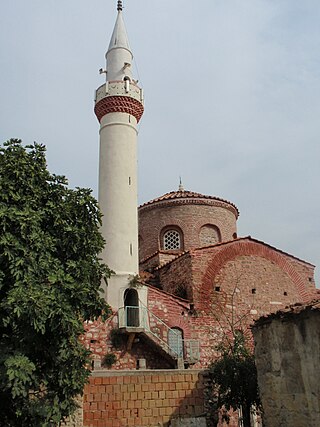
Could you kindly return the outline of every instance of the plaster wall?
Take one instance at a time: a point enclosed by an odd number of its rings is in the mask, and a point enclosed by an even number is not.
[[[106,242],[102,255],[103,261],[116,273],[116,277],[111,277],[109,285],[106,289],[107,301],[114,308],[118,308],[122,302],[120,298],[119,289],[127,286],[129,276],[138,274],[138,253],[137,202],[137,141],[136,120],[133,116],[123,113],[108,113],[101,119],[100,136],[99,181],[99,202],[103,215],[101,231]]]

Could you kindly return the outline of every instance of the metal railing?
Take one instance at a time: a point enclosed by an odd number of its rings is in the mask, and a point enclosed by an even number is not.
[[[128,306],[119,308],[118,314],[119,328],[141,328],[146,329],[148,326],[148,311],[146,307]]]
[[[194,362],[200,359],[199,341],[191,339],[183,339],[180,333],[173,328],[170,328],[163,320],[158,317],[140,302],[141,306],[128,306],[119,308],[118,314],[119,324],[119,328],[135,328],[144,329],[146,333],[152,336],[155,341],[168,353],[175,358],[182,358]]]

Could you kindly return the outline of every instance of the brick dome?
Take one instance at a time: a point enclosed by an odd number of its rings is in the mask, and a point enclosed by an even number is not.
[[[237,207],[232,203],[226,200],[213,196],[209,196],[187,190],[179,189],[180,190],[170,192],[143,204],[138,208],[139,226],[139,246],[140,261],[157,251],[179,252],[197,247],[201,247],[210,245],[224,241],[232,240],[236,235],[236,221],[239,215]]]

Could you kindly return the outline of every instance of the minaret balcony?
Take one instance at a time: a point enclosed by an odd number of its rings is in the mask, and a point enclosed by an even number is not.
[[[141,103],[143,103],[143,93],[142,89],[137,86],[134,82],[130,82],[129,86],[124,81],[113,81],[111,82],[107,82],[99,87],[96,91],[95,98],[95,102],[97,103],[103,99],[110,96],[123,96],[130,97],[135,99]]]

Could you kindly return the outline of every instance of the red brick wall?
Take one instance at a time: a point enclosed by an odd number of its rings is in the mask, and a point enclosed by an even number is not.
[[[177,327],[183,330],[184,338],[189,340],[190,336],[190,323],[188,314],[190,307],[189,303],[159,290],[155,288],[150,287],[148,291],[148,305],[150,312],[163,321],[169,328]],[[151,328],[156,328],[160,330],[164,328],[164,325],[154,319],[154,325],[150,324]],[[166,336],[164,336],[165,340]]]
[[[142,260],[158,250],[162,249],[160,242],[160,238],[161,230],[170,225],[179,227],[183,233],[184,239],[184,250],[201,246],[199,237],[201,228],[204,225],[211,224],[217,226],[220,230],[222,241],[233,240],[233,234],[236,233],[236,219],[235,214],[226,208],[222,207],[197,204],[188,204],[182,205],[166,202],[165,205],[160,204],[153,206],[141,207],[138,212],[139,222],[140,247],[139,252],[140,260]]]
[[[167,302],[158,296],[150,295],[150,305],[155,299],[159,317],[164,317],[170,320],[172,326],[183,318],[185,323],[189,329],[190,338],[199,340],[201,344],[201,361],[195,367],[204,367],[216,357],[215,348],[224,336],[230,333],[230,320],[233,316],[237,328],[249,327],[253,320],[263,314],[279,310],[285,306],[304,299],[309,299],[315,292],[314,284],[309,281],[309,277],[313,277],[313,266],[251,239],[240,239],[232,242],[208,248],[192,251],[157,270],[164,290],[174,293],[179,286],[183,284],[189,289],[194,289],[188,296],[194,305],[193,309],[184,312],[183,317],[179,312],[171,311],[168,317],[166,308]]]
[[[212,281],[227,262],[235,259],[240,256],[251,256],[265,259],[271,262],[275,266],[279,267],[278,271],[282,270],[295,286],[298,294],[298,298],[295,302],[308,300],[315,295],[315,291],[314,282],[309,282],[309,277],[313,277],[313,273],[314,267],[310,264],[304,262],[288,255],[256,240],[248,238],[243,238],[232,242],[207,249],[198,250],[194,251],[194,257],[198,259],[197,272],[193,271],[195,283],[201,284],[202,292],[212,289]],[[239,273],[242,268],[240,264],[238,267]],[[250,267],[254,268],[254,262],[252,262]],[[255,280],[259,281],[258,273]],[[278,281],[283,280],[280,276]],[[273,292],[272,287],[269,292]],[[278,273],[275,273],[274,279]]]
[[[111,336],[113,330],[118,331],[118,324],[117,315],[115,315],[104,323],[100,321],[96,321],[85,325],[86,333],[83,339],[87,348],[91,350],[93,354],[92,358],[101,362],[106,354],[112,353],[116,356],[117,360],[112,366],[112,370],[125,370],[129,369],[136,370],[139,359],[145,359],[147,369],[169,369],[175,366],[171,358],[159,357],[159,350],[153,345],[154,343],[149,341],[147,336],[137,335],[130,349],[127,348],[127,343],[128,337],[125,333],[119,336],[116,345]]]
[[[148,257],[140,262],[140,267],[139,265],[140,270],[145,271],[166,263],[176,258],[179,253],[176,252],[178,251],[158,251],[149,257]]]
[[[89,384],[85,388],[84,392],[83,407],[84,427],[112,427],[168,425],[170,418],[197,417],[204,414],[204,379],[201,371],[182,371],[172,370],[170,371],[153,371],[123,372],[119,373],[113,372],[94,372]]]
[[[175,262],[171,262],[154,272],[162,286],[163,290],[170,293],[182,296],[190,301],[193,301],[193,288],[192,265],[192,261],[191,257],[189,253],[180,256]]]

